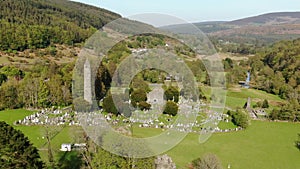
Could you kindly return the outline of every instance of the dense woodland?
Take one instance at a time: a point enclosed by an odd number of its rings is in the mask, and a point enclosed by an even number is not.
[[[0,50],[5,51],[14,51],[12,50],[21,51],[27,49],[45,48],[51,44],[63,44],[72,45],[83,42],[97,30],[107,23],[121,16],[112,12],[83,4],[64,0],[54,0],[50,1],[44,0],[2,0],[0,3],[0,30],[1,34],[0,39]]]
[[[0,92],[0,109],[11,108],[9,109],[25,107],[26,108],[38,108],[56,106],[69,106],[72,102],[71,90],[72,76],[72,71],[75,64],[68,64],[59,66],[54,63],[50,64],[40,63],[30,70],[21,70],[15,67],[5,66],[0,69],[0,75],[1,81],[7,81],[1,85]]]

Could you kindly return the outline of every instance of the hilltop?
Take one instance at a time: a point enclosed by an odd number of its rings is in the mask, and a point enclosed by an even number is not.
[[[288,24],[300,24],[300,12],[280,12],[276,13],[270,13],[256,16],[252,17],[245,18],[236,20],[229,22],[228,22],[225,24],[232,25],[242,26],[247,25],[269,25]]]
[[[269,44],[273,43],[277,41],[289,39],[295,39],[300,37],[300,12],[281,12],[277,13],[270,13],[252,17],[237,20],[229,22],[219,25],[219,27],[225,27],[228,29],[224,30],[217,31],[210,33],[210,36],[216,37],[217,39],[221,39],[228,42],[239,43],[248,43],[260,46],[263,44]]]

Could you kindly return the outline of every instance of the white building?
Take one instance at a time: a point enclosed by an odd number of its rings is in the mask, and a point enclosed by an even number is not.
[[[62,144],[61,147],[60,151],[65,151],[63,152],[71,151],[71,144]]]

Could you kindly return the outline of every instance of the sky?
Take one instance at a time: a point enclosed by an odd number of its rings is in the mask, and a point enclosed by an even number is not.
[[[229,21],[262,14],[267,13],[273,12],[294,11],[300,11],[300,0],[73,0],[76,1],[81,2],[99,7],[110,10],[119,14],[120,14],[124,17],[132,18],[130,16],[139,14],[148,13],[158,13],[170,15],[188,22],[218,21]],[[175,24],[180,21],[173,20],[175,21],[170,21],[164,24],[158,23],[159,26],[171,24]]]

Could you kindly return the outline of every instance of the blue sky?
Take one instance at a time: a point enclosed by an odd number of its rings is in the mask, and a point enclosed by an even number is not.
[[[265,13],[273,12],[290,11],[300,11],[300,0],[74,0],[107,9],[115,12],[120,14],[125,17],[137,14],[144,13],[159,13],[171,15],[180,18],[189,22],[210,21],[225,21],[238,19],[246,17],[253,16]]]

